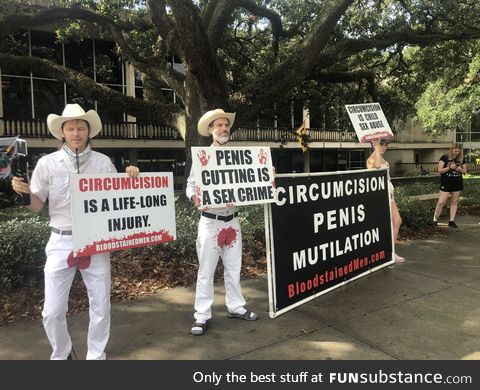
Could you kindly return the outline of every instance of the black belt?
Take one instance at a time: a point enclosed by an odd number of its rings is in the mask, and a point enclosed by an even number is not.
[[[72,235],[72,231],[70,230],[63,230],[63,231],[53,227],[51,227],[51,231],[58,234],[63,235]]]
[[[225,222],[231,221],[233,219],[238,216],[238,212],[236,212],[230,215],[226,216],[219,215],[210,213],[204,211],[200,214],[203,216],[211,219],[224,221]]]

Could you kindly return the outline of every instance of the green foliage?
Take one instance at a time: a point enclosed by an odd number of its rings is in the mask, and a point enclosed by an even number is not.
[[[29,218],[14,218],[0,222],[0,290],[6,289],[33,282],[39,280],[42,274],[41,270],[45,260],[45,254],[44,249],[48,240],[50,231],[48,224],[48,219],[43,216],[33,215],[31,213]]]
[[[428,48],[416,54],[420,69],[435,69],[426,80],[428,84],[416,104],[417,118],[428,133],[434,136],[453,129],[464,130],[468,129],[472,112],[480,107],[480,86],[478,82],[480,75],[480,43],[476,41],[462,43],[456,42],[450,42],[442,44],[437,48]]]
[[[256,244],[260,243],[265,244],[264,207],[263,205],[256,205],[254,206],[242,207],[239,212],[239,219],[242,229],[243,246],[248,251],[254,250]]]
[[[395,198],[402,220],[402,227],[403,229],[407,228],[414,231],[419,230],[424,227],[431,224],[433,217],[435,206],[433,202],[414,200],[408,196],[402,196],[395,191]]]
[[[402,227],[413,230],[419,230],[423,227],[431,224],[436,204],[436,201],[427,201],[413,200],[411,196],[435,193],[439,192],[439,182],[417,183],[399,186],[395,187],[395,197],[398,209],[402,218]],[[461,194],[459,206],[480,206],[480,179],[477,177],[468,177],[464,179],[464,189]]]
[[[199,213],[195,208],[192,203],[187,200],[183,195],[176,198],[176,225],[177,239],[174,241],[169,243],[163,244],[170,253],[182,256],[194,260],[196,257],[196,243]]]
[[[461,194],[460,200],[459,202],[460,206],[479,206],[480,200],[480,179],[477,177],[470,177],[468,178],[464,178],[464,189]]]
[[[427,194],[439,192],[439,179],[435,182],[425,182],[421,181],[404,185],[398,186],[395,187],[395,197],[399,196],[404,197]]]

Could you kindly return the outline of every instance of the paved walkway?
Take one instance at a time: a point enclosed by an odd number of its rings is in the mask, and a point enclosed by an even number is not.
[[[459,229],[448,229],[448,236],[401,243],[397,251],[407,258],[407,263],[390,266],[335,290],[273,320],[268,317],[267,278],[244,280],[242,284],[248,305],[259,313],[260,319],[254,323],[227,318],[223,303],[223,286],[217,286],[213,320],[206,335],[198,338],[189,335],[194,295],[193,287],[175,289],[125,303],[117,303],[112,306],[112,330],[107,352],[108,359],[156,359],[165,360],[188,359],[440,359],[480,359],[480,218],[464,216],[457,219]],[[49,359],[50,349],[40,321],[17,323],[0,328],[0,359]],[[77,353],[82,360],[86,353],[85,349],[88,312],[69,316],[70,329]]]

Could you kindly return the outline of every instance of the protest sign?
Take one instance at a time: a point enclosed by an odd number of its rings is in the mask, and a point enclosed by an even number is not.
[[[374,139],[384,138],[393,136],[393,133],[379,103],[368,103],[364,104],[345,105],[348,114],[358,138],[360,142],[365,142]]]
[[[10,160],[15,156],[16,150],[16,143],[17,137],[10,137],[6,138],[0,138],[0,178],[4,178],[9,177],[11,173],[11,169]]]
[[[277,202],[268,206],[267,215],[267,248],[270,312],[272,318],[346,283],[392,263],[393,248],[388,187],[388,171],[383,169],[318,174],[276,175]]]
[[[86,256],[97,253],[107,252],[171,241],[176,239],[176,233],[173,182],[173,173],[142,173],[137,178],[129,177],[125,174],[75,174],[70,176],[70,188],[72,211],[74,256]]]
[[[269,147],[250,147],[246,148],[238,147],[192,147],[192,160],[195,179],[195,191],[201,202],[200,209],[219,208],[241,205],[249,205],[275,202],[274,175]]]

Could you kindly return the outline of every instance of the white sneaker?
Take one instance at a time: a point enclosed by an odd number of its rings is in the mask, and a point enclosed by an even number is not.
[[[400,256],[395,253],[393,253],[393,260],[397,263],[402,263],[406,262],[405,258],[404,258]]]

